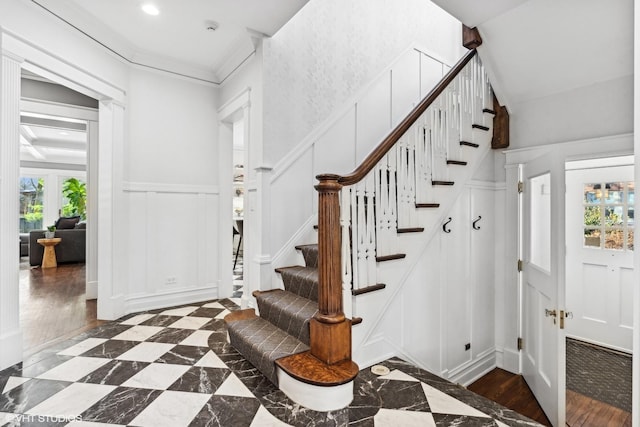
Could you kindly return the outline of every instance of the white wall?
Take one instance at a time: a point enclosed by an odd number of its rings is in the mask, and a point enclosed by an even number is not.
[[[542,98],[534,99],[524,103],[514,105],[510,116],[511,136],[509,149],[513,149],[590,138],[628,133],[633,131],[633,76],[621,78],[592,85]]]
[[[275,163],[332,113],[367,84],[412,44],[427,46],[439,59],[451,64],[462,56],[460,23],[427,0],[402,0],[391,2],[383,0],[357,0],[346,2],[338,0],[310,1],[298,14],[270,39],[265,41],[264,55],[265,85],[265,147],[268,158]]]

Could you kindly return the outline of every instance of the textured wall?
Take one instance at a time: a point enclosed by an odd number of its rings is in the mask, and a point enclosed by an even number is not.
[[[461,56],[460,23],[427,0],[316,0],[310,2],[288,23],[270,39],[266,40],[264,48],[264,77],[265,109],[264,141],[267,160],[275,163],[319,124],[379,73],[404,51],[413,44],[427,47],[435,56],[447,63],[453,63]]]

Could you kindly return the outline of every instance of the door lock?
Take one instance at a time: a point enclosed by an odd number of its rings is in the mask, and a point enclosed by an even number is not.
[[[556,321],[557,313],[555,309],[553,310],[545,309],[545,317],[553,317],[553,323],[556,324]]]
[[[562,310],[560,312],[560,329],[564,329],[565,319],[565,318],[569,319],[573,319],[573,313],[571,312],[566,312]]]

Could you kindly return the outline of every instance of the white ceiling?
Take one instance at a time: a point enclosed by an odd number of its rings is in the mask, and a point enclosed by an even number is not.
[[[493,82],[501,101],[509,106],[522,102],[626,76],[633,75],[633,0],[432,0],[437,4],[469,26],[477,26],[483,39],[483,44],[479,49],[493,76]]]
[[[69,127],[58,127],[62,122],[59,117],[53,118],[41,116],[37,117],[28,117],[23,114],[23,119],[20,128],[20,161],[45,163],[47,164],[86,165],[87,143],[87,136],[83,126],[77,121],[69,122]],[[53,122],[58,126],[52,126],[48,124]]]
[[[308,0],[126,0],[31,0],[130,61],[201,79],[219,83],[254,51],[252,37],[271,36],[306,4]],[[161,12],[158,16],[147,15],[140,9],[143,3],[154,3]],[[216,31],[207,30],[210,20],[219,24]]]

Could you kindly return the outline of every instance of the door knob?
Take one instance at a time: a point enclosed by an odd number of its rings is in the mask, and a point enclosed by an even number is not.
[[[557,313],[555,309],[551,310],[547,309],[545,309],[545,317],[553,317],[553,323],[556,324],[556,321]]]

